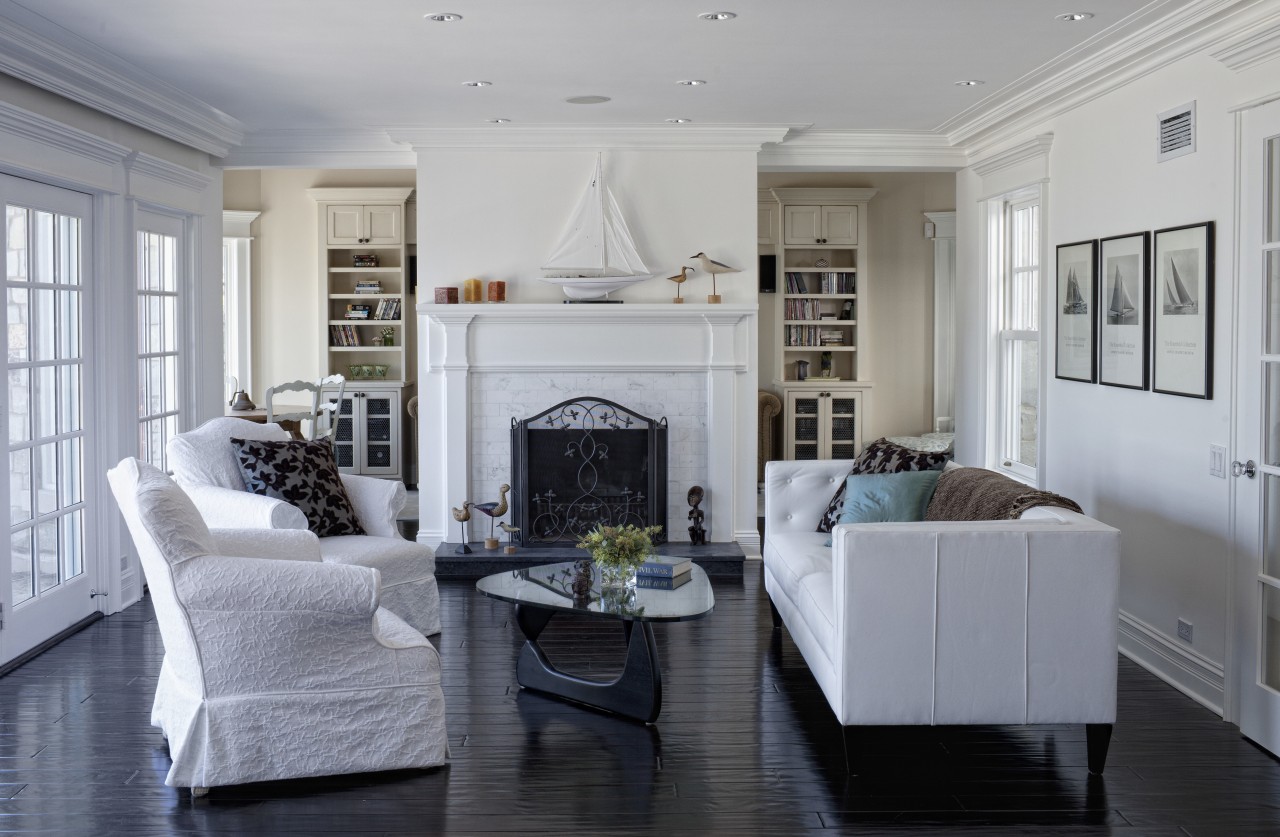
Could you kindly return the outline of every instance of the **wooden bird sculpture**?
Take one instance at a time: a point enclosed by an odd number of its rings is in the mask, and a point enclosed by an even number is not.
[[[709,303],[721,303],[721,298],[716,292],[716,286],[715,281],[717,276],[721,274],[741,272],[741,270],[711,259],[704,252],[700,252],[691,258],[698,259],[702,270],[712,275],[713,285],[713,293],[707,297]]]
[[[467,543],[466,523],[471,519],[471,515],[470,510],[473,504],[469,501],[465,501],[461,509],[455,508],[451,508],[452,515],[455,521],[459,522],[461,535],[459,547],[454,551],[458,554],[469,554],[472,552]]]
[[[677,284],[677,297],[672,300],[674,304],[682,304],[684,301],[681,296],[681,285],[688,279],[687,274],[694,269],[688,266],[682,266],[679,274],[667,277],[668,280]]]
[[[507,494],[510,490],[509,484],[503,484],[499,487],[500,501],[472,505],[473,508],[489,517],[491,522],[491,529],[489,539],[493,541],[493,530],[495,519],[500,518],[507,513],[508,509]]]
[[[508,534],[508,544],[503,551],[507,554],[515,554],[516,550],[514,543],[514,534],[520,531],[520,528],[510,525],[504,521],[498,523],[498,527]]]

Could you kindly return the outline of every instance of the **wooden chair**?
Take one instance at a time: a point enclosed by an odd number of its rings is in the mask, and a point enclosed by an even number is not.
[[[323,438],[332,439],[337,427],[337,415],[345,390],[345,378],[340,375],[331,375],[314,382],[298,380],[267,388],[265,395],[266,423],[286,426],[289,421],[300,427],[302,422],[309,422],[309,428],[306,434],[295,432],[294,436],[313,440]],[[321,404],[322,388],[338,386],[337,396]],[[283,405],[276,399],[284,393],[306,393],[302,398],[282,399]],[[325,420],[321,431],[321,418],[323,414]]]
[[[320,420],[312,424],[312,439],[326,438],[332,442],[335,436],[338,425],[338,418],[345,391],[345,376],[336,374],[319,379],[316,383],[321,401],[318,406],[318,418],[323,416],[323,431]],[[327,388],[331,388],[337,386],[336,394],[325,398],[323,392]]]

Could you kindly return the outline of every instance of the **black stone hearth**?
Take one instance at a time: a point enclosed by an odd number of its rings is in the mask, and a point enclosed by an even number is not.
[[[662,526],[662,532],[653,538],[655,545],[667,542],[667,419],[651,419],[605,399],[583,397],[565,401],[525,420],[512,419],[511,437],[513,492],[511,499],[516,542],[523,547],[541,549],[572,546],[597,525]],[[555,559],[548,557],[535,563],[546,563]]]

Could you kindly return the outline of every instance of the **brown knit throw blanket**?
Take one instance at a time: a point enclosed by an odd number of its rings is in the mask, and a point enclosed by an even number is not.
[[[995,472],[975,467],[965,467],[944,472],[938,479],[935,491],[926,511],[925,521],[966,521],[1015,519],[1028,509],[1037,506],[1060,506],[1083,514],[1082,509],[1073,501],[1055,493],[1035,489]]]

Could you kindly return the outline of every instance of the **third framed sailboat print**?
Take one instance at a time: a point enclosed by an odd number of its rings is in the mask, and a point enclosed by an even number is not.
[[[1150,233],[1142,232],[1129,235],[1102,238],[1100,244],[1101,297],[1097,312],[1099,339],[1099,384],[1145,390],[1148,385],[1148,353],[1150,322],[1149,291],[1149,263]]]
[[[1056,353],[1055,374],[1056,378],[1091,383],[1095,381],[1095,349],[1096,345],[1095,314],[1097,299],[1096,267],[1097,259],[1097,240],[1057,246],[1056,279]]]
[[[1212,399],[1214,279],[1214,223],[1207,223],[1157,230],[1154,235],[1153,326],[1151,351],[1152,361],[1152,389],[1156,392],[1206,399]]]

